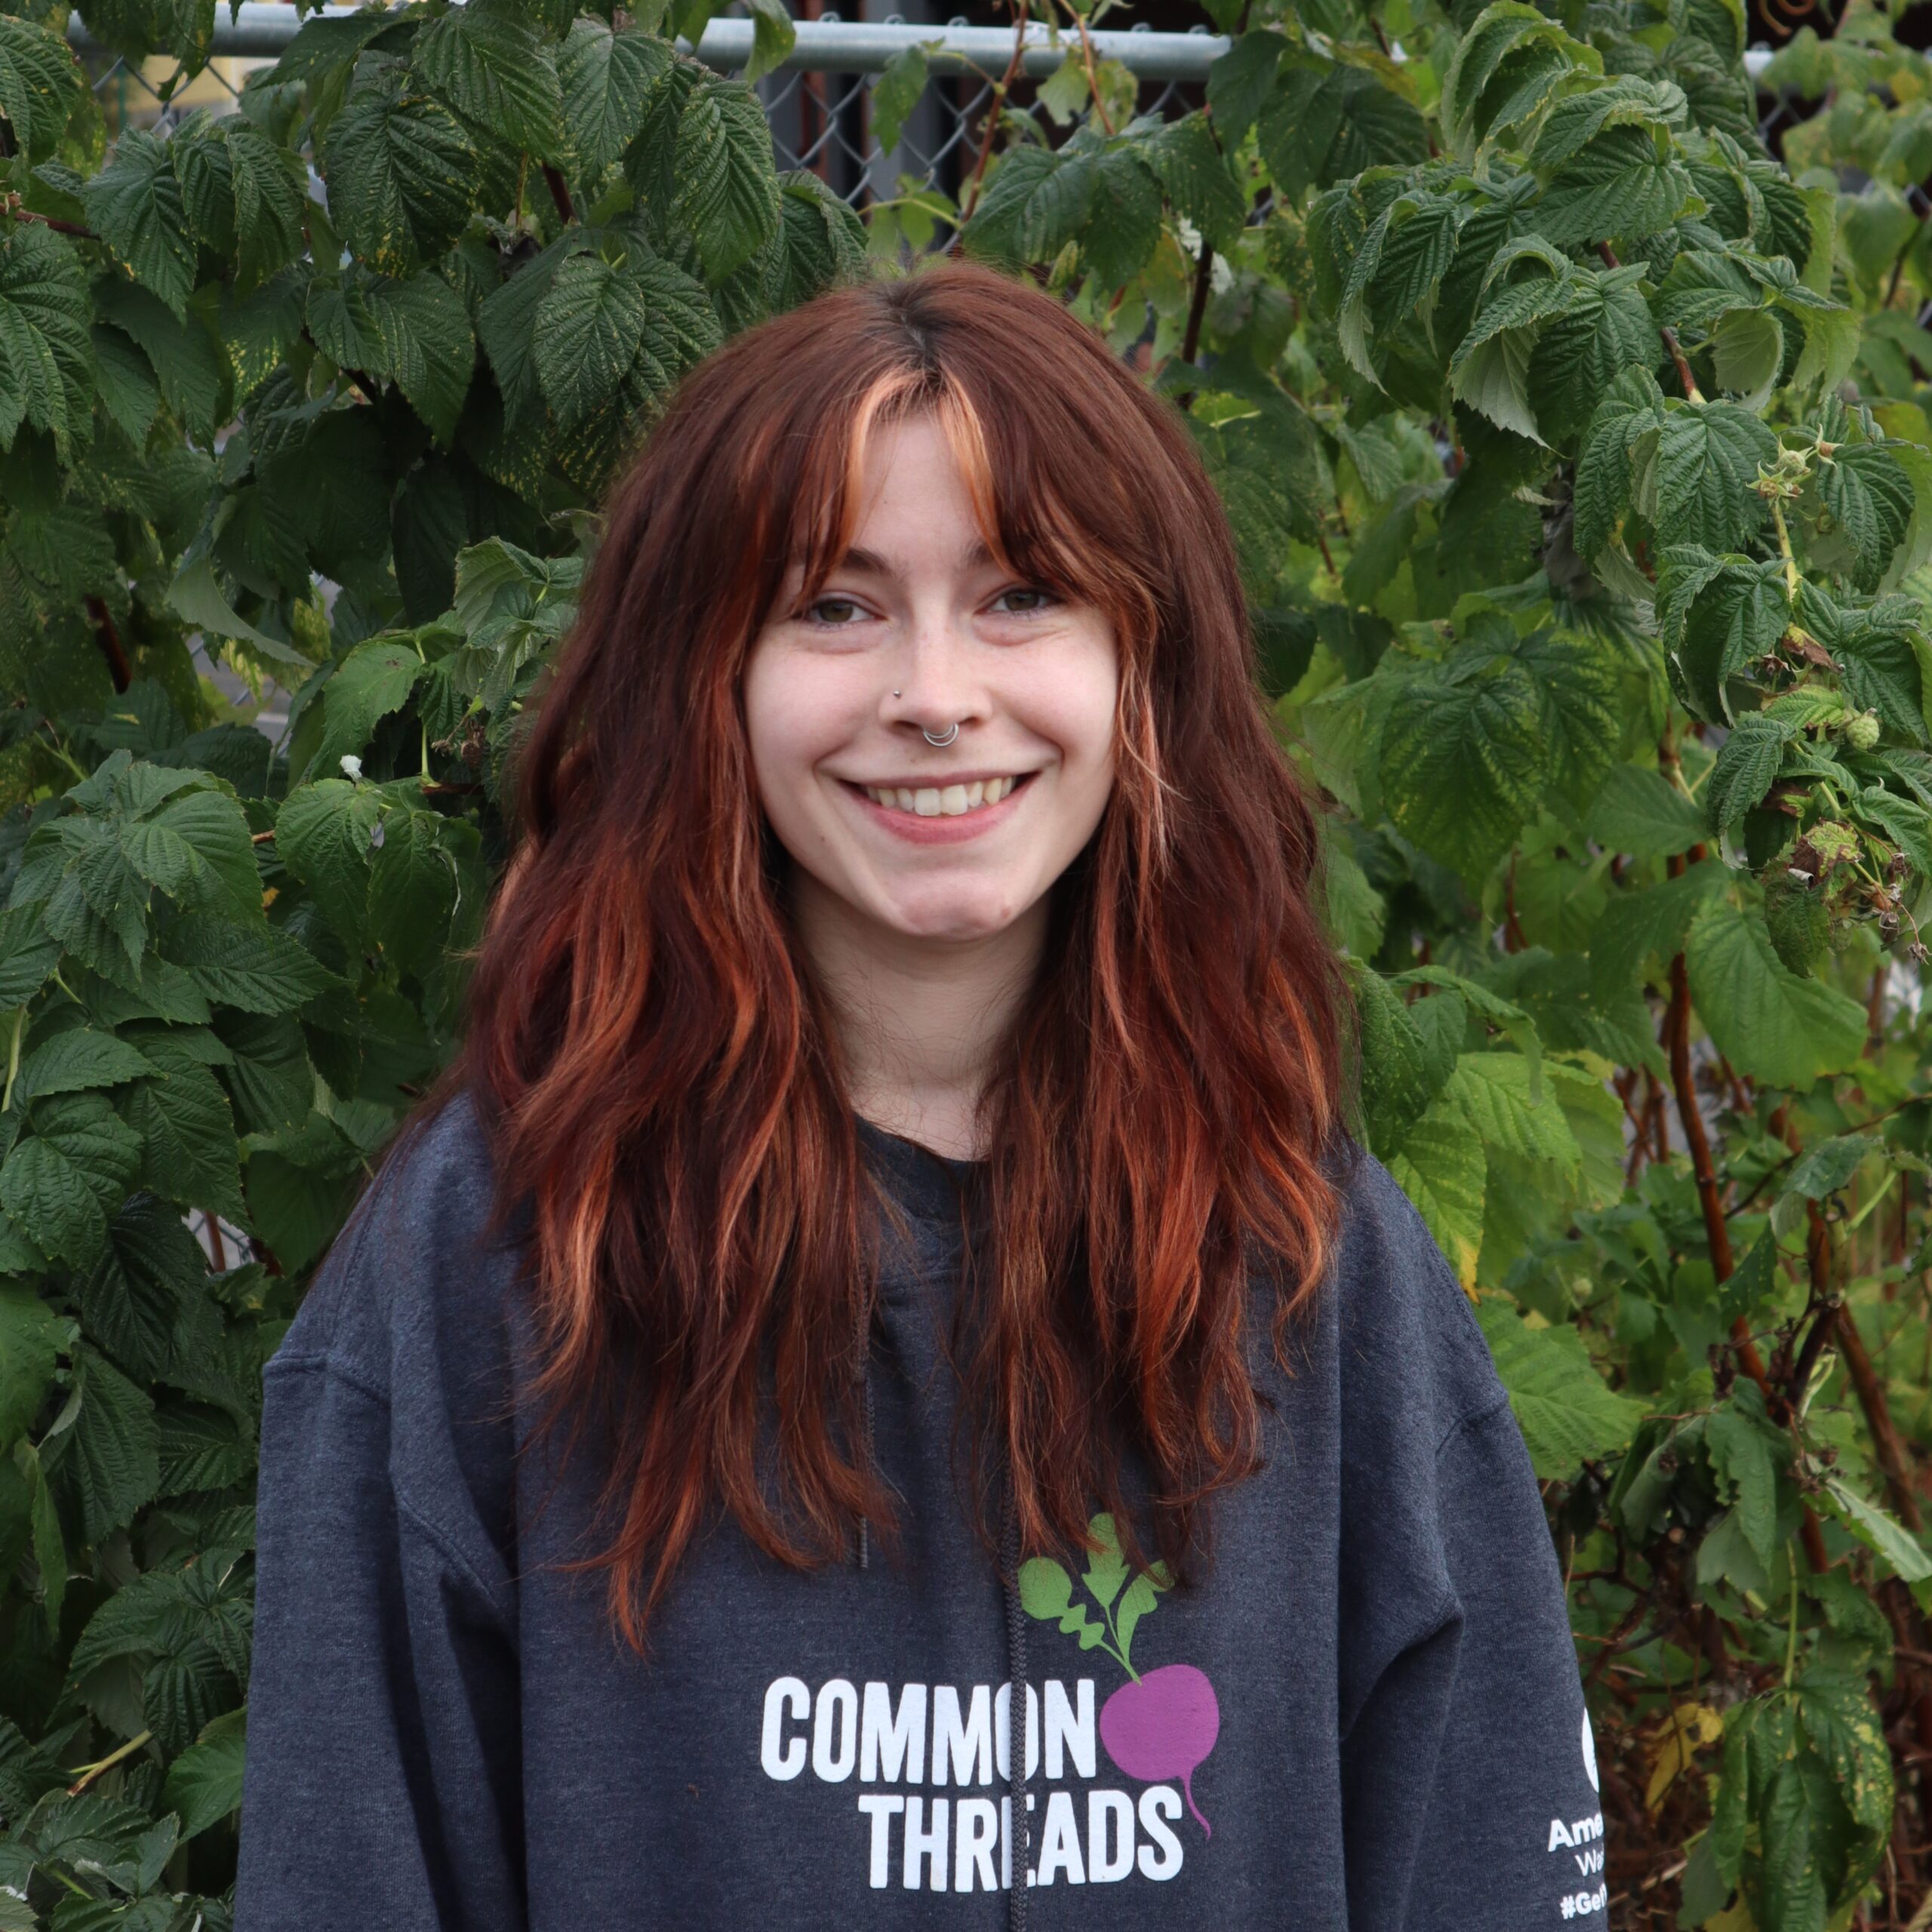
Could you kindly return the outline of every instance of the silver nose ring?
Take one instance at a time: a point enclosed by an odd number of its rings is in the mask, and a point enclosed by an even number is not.
[[[959,729],[959,724],[956,720],[946,734],[936,737],[929,731],[922,729],[921,735],[929,744],[938,749],[949,746],[956,740]]]

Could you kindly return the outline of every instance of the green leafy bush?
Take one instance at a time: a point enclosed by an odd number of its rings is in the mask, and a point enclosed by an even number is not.
[[[1869,13],[1781,54],[1774,79],[1832,104],[1788,137],[1789,174],[1759,141],[1734,4],[1215,4],[1231,43],[1193,111],[1139,116],[1133,80],[1073,31],[1034,116],[1007,112],[971,154],[961,202],[915,180],[859,220],[813,176],[777,174],[755,95],[676,52],[707,12],[431,2],[310,22],[230,114],[113,139],[48,5],[0,14],[0,657],[14,702],[0,721],[0,1881],[21,1924],[226,1924],[245,1719],[258,1379],[371,1158],[451,1052],[470,946],[506,843],[500,790],[521,706],[571,614],[601,488],[678,374],[728,335],[877,257],[945,240],[1040,275],[1184,405],[1234,522],[1284,746],[1333,802],[1324,885],[1361,1009],[1363,1135],[1418,1204],[1472,1297],[1546,1487],[1601,1745],[1611,1921],[1791,1932],[1911,1915],[1927,1890],[1914,1716],[1932,1654],[1916,1445],[1932,1438],[1920,926],[1932,864],[1932,675],[1920,593],[1932,552],[1932,342],[1914,319],[1932,264],[1903,190],[1930,169],[1928,69]],[[118,50],[206,60],[211,8],[104,0],[83,15]],[[198,673],[194,641],[291,695],[275,744]],[[928,72],[915,48],[879,85],[881,118],[902,122]],[[755,65],[783,57],[789,24],[761,4]]]

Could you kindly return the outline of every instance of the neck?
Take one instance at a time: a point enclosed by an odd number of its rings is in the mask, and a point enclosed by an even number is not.
[[[922,939],[882,928],[795,869],[791,906],[801,940],[832,1007],[853,1107],[861,1117],[952,1158],[983,1158],[976,1111],[995,1054],[1032,983],[1044,943],[1048,908],[1045,897],[1000,932],[966,940]]]

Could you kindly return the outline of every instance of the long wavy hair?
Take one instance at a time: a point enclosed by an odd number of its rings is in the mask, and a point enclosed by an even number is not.
[[[1335,957],[1310,904],[1316,823],[1269,726],[1229,528],[1183,421],[1054,299],[986,269],[952,263],[836,290],[740,335],[688,376],[609,498],[601,546],[520,762],[519,848],[482,940],[458,1081],[473,1097],[497,1161],[500,1211],[524,1229],[543,1353],[537,1438],[598,1415],[610,1460],[598,1506],[609,1546],[565,1569],[607,1571],[611,1624],[636,1651],[692,1542],[725,1512],[768,1558],[801,1569],[848,1556],[860,1520],[892,1538],[894,1504],[870,1457],[861,1391],[877,1269],[877,1231],[830,1010],[786,911],[787,860],[760,811],[749,755],[740,672],[793,560],[814,596],[854,537],[867,437],[921,411],[943,425],[1001,568],[1103,611],[1118,641],[1115,783],[1093,838],[1053,889],[1048,947],[983,1088],[983,1233],[972,1243],[955,1344],[978,1533],[995,1546],[998,1508],[1026,1550],[1081,1548],[1092,1509],[1111,1507],[1132,1543],[1137,1487],[1160,1553],[1181,1580],[1207,1555],[1208,1500],[1260,1466],[1261,1405],[1251,1348],[1263,1335],[1285,1366],[1291,1321],[1316,1292],[1333,1244],[1346,1008]]]

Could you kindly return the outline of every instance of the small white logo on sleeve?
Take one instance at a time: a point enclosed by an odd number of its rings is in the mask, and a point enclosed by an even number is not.
[[[1598,1773],[1592,1726],[1589,1714],[1586,1709],[1582,1718],[1581,1745],[1585,1767],[1593,1790],[1600,1790]]]

